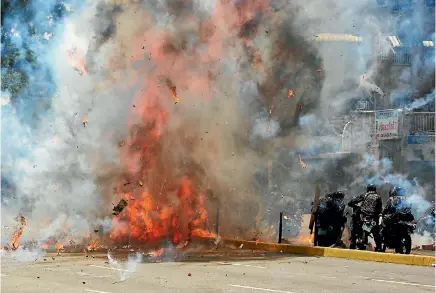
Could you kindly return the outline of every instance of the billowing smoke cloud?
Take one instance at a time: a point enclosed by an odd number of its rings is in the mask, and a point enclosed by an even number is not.
[[[276,211],[283,208],[293,211],[307,207],[314,181],[323,179],[325,173],[336,167],[324,162],[309,163],[304,170],[298,160],[298,154],[319,148],[332,152],[337,151],[341,137],[327,121],[347,109],[351,100],[360,95],[368,97],[373,93],[384,94],[377,84],[380,63],[369,66],[371,48],[367,43],[353,45],[354,51],[338,43],[328,50],[314,36],[321,33],[343,33],[344,27],[366,40],[384,34],[378,21],[384,12],[375,10],[373,1],[291,1],[259,1],[253,0],[229,1],[102,1],[88,5],[61,5],[54,1],[35,1],[38,12],[30,17],[36,28],[36,42],[19,20],[24,11],[19,9],[5,20],[6,33],[19,49],[29,42],[41,65],[20,67],[32,78],[21,92],[6,92],[1,95],[14,98],[2,108],[2,171],[10,189],[2,192],[2,225],[13,225],[13,218],[21,213],[29,220],[20,241],[35,240],[41,242],[52,240],[84,242],[96,227],[101,226],[119,240],[129,233],[141,241],[154,240],[158,236],[172,237],[174,243],[186,235],[190,225],[212,230],[212,223],[204,223],[203,203],[208,201],[205,190],[211,189],[221,207],[221,233],[228,236],[268,237],[269,224],[277,220]],[[351,177],[336,185],[344,186],[348,182],[364,183],[367,178],[361,171],[366,168],[353,161],[352,168],[339,171]],[[121,198],[128,198],[128,211],[111,223],[111,211]],[[269,159],[280,162],[273,175],[272,192],[267,188],[265,168]],[[2,228],[2,240],[9,241],[11,234]],[[154,222],[154,229],[167,231],[157,235],[148,228]],[[391,48],[386,44],[380,51],[389,53]],[[324,136],[312,139],[310,135],[322,132]],[[46,52],[40,48],[40,42],[46,42]],[[35,88],[42,92],[33,100]]]

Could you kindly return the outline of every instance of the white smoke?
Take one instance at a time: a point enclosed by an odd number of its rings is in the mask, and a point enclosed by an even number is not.
[[[119,277],[120,281],[124,281],[131,277],[136,271],[138,265],[142,262],[143,256],[141,253],[137,253],[133,256],[129,254],[127,261],[125,262],[121,262],[121,263],[114,259],[110,253],[111,252],[108,252],[107,256],[110,265],[119,272]]]
[[[16,261],[20,263],[24,263],[33,262],[38,260],[44,257],[45,253],[46,252],[39,248],[18,247],[18,249],[14,250],[1,250],[1,257],[4,258],[9,258]]]

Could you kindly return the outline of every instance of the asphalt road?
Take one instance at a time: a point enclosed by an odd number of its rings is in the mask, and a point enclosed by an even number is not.
[[[353,292],[414,293],[435,291],[435,269],[431,267],[422,267],[327,258],[296,256],[274,256],[259,254],[250,256],[248,252],[239,255],[231,255],[216,253],[212,255],[194,255],[181,262],[139,263],[136,268],[124,266],[119,267],[111,266],[104,255],[94,256],[73,255],[49,256],[31,263],[21,264],[7,257],[1,259],[1,293],[48,293],[52,292],[67,293],[93,292],[100,293],[152,293],[169,292],[192,293],[223,292],[246,293],[276,292],[281,293],[332,293]],[[128,276],[127,280],[121,281],[121,275]]]

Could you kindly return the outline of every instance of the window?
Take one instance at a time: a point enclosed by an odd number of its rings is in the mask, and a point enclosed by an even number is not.
[[[426,0],[426,6],[429,8],[434,8],[435,6],[435,0]]]
[[[367,110],[369,109],[369,105],[368,101],[362,100],[358,101],[357,100],[356,110]]]

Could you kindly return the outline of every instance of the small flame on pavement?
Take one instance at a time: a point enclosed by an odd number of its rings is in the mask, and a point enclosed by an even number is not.
[[[61,251],[65,250],[64,249],[64,245],[60,242],[58,241],[55,246],[56,248],[57,254],[59,255]]]
[[[298,242],[305,243],[314,243],[314,233],[310,234],[312,235],[300,235],[298,238]]]
[[[288,98],[292,98],[290,97],[294,96],[295,93],[294,92],[292,89],[289,89],[288,94]]]
[[[17,231],[13,234],[11,242],[12,250],[16,250],[19,246],[19,239],[21,235],[22,235],[24,231],[24,227],[26,224],[26,220],[24,216],[20,216],[15,218],[15,219],[18,223],[18,227]]]
[[[155,250],[147,254],[149,255],[147,256],[158,257],[162,256],[164,252],[163,248],[156,248]]]
[[[95,240],[90,243],[92,244],[89,244],[87,249],[89,250],[87,251],[91,251],[97,249],[99,244],[98,240]]]

